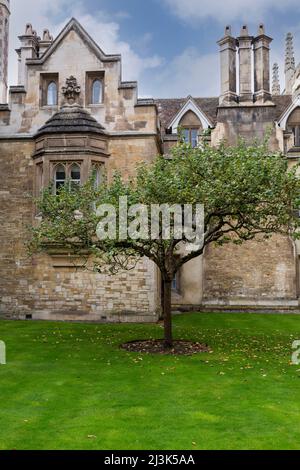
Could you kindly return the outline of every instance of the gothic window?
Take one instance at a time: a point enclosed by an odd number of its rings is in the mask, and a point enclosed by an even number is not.
[[[55,82],[51,82],[48,86],[47,95],[47,105],[50,106],[56,106],[57,104],[57,86]]]
[[[80,166],[77,164],[72,164],[72,165],[70,168],[70,178],[71,186],[73,189],[79,186],[81,182],[81,177]]]
[[[98,79],[95,79],[92,85],[92,97],[91,104],[101,104],[102,102],[102,81]]]
[[[62,164],[58,164],[55,168],[54,173],[54,177],[55,193],[58,193],[60,188],[65,185],[66,181],[66,169],[64,165]]]
[[[95,183],[95,187],[96,189],[99,188],[103,178],[103,165],[99,164],[93,164],[92,167],[92,175],[94,179]]]
[[[58,74],[47,74],[42,73],[40,77],[40,90],[41,94],[40,99],[40,104],[43,108],[43,106],[51,106],[53,107],[58,105],[58,88],[59,78]]]
[[[99,105],[103,104],[104,86],[104,72],[87,72],[86,77],[86,101],[87,105]]]
[[[54,190],[56,194],[59,192],[60,188],[66,184],[68,184],[71,190],[75,190],[81,183],[81,168],[78,163],[74,163],[66,164],[61,163],[56,165],[55,164],[53,175],[54,173]]]

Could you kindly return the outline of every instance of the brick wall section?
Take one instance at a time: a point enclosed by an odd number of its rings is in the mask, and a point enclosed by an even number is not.
[[[293,243],[290,239],[279,236],[273,236],[271,240],[266,242],[250,241],[241,246],[229,244],[222,247],[210,246],[206,249],[204,265],[204,300],[234,300],[241,299],[266,300],[297,299],[296,277],[296,266]]]

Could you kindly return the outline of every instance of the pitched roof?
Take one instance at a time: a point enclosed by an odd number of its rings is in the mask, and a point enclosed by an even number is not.
[[[45,125],[37,131],[36,137],[46,134],[82,133],[86,133],[105,134],[104,127],[95,120],[88,112],[78,105],[74,105],[72,106],[67,106],[63,107],[47,121]]]
[[[27,59],[26,63],[32,65],[39,64],[43,64],[53,53],[68,34],[72,30],[76,32],[101,61],[105,62],[120,61],[122,57],[118,54],[112,55],[105,54],[102,50],[82,26],[76,18],[72,18],[66,25],[51,45],[40,58],[34,59]]]
[[[184,106],[189,98],[180,98],[176,99],[156,99],[155,104],[157,105],[158,111],[162,124],[162,128],[168,128],[169,124],[180,111]],[[219,103],[219,98],[193,98],[199,107],[207,116],[214,124],[216,122],[217,114],[217,110]]]
[[[173,99],[156,99],[155,103],[157,106],[163,129],[167,128],[186,103],[188,98],[177,98]],[[215,97],[209,98],[194,98],[194,100],[201,109],[209,118],[213,123],[217,123],[217,116],[219,104],[219,98]],[[273,101],[276,106],[274,109],[274,121],[277,121],[281,117],[284,112],[290,105],[292,101],[292,95],[281,95],[279,96],[273,96]]]
[[[273,96],[273,101],[276,105],[276,115],[275,119],[277,122],[291,104],[292,102],[292,95],[280,95],[278,96]]]

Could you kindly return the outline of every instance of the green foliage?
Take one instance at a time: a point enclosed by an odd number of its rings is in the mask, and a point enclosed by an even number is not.
[[[164,278],[172,279],[176,271],[185,263],[202,254],[205,246],[213,242],[221,244],[231,242],[239,244],[252,239],[259,234],[266,239],[276,232],[297,236],[299,220],[294,211],[299,207],[300,191],[300,183],[296,174],[298,166],[288,170],[288,162],[283,156],[268,152],[266,141],[262,144],[254,143],[248,146],[241,140],[236,147],[229,147],[224,144],[217,148],[205,146],[193,149],[190,145],[182,143],[172,149],[170,159],[158,156],[153,163],[142,163],[137,168],[137,177],[133,180],[125,181],[120,174],[115,174],[112,180],[103,184],[101,188],[96,189],[92,178],[83,186],[71,192],[68,185],[61,189],[58,195],[54,195],[51,189],[46,190],[38,202],[41,220],[32,230],[33,235],[30,248],[32,252],[47,248],[49,244],[63,246],[78,252],[83,249],[88,249],[94,256],[96,269],[100,271],[107,265],[112,273],[120,269],[131,269],[138,257],[147,256],[157,264]],[[117,240],[99,241],[96,236],[96,230],[99,220],[94,209],[100,204],[113,204],[119,219],[119,197],[127,196],[129,206],[136,204],[145,204],[150,211],[151,204],[203,204],[205,209],[205,236],[204,245],[196,251],[188,253],[181,248],[188,241],[183,237],[179,240],[172,236],[170,240],[164,240],[162,234],[159,240],[129,239],[121,240],[117,228]]]

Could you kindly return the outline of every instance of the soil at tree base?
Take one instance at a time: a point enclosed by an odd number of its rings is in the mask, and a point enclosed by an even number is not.
[[[130,342],[122,344],[120,348],[130,352],[143,353],[153,354],[172,355],[191,355],[210,352],[210,349],[207,345],[195,342],[185,341],[178,341],[180,340],[173,341],[173,344],[172,348],[165,348],[165,340],[138,340]]]

